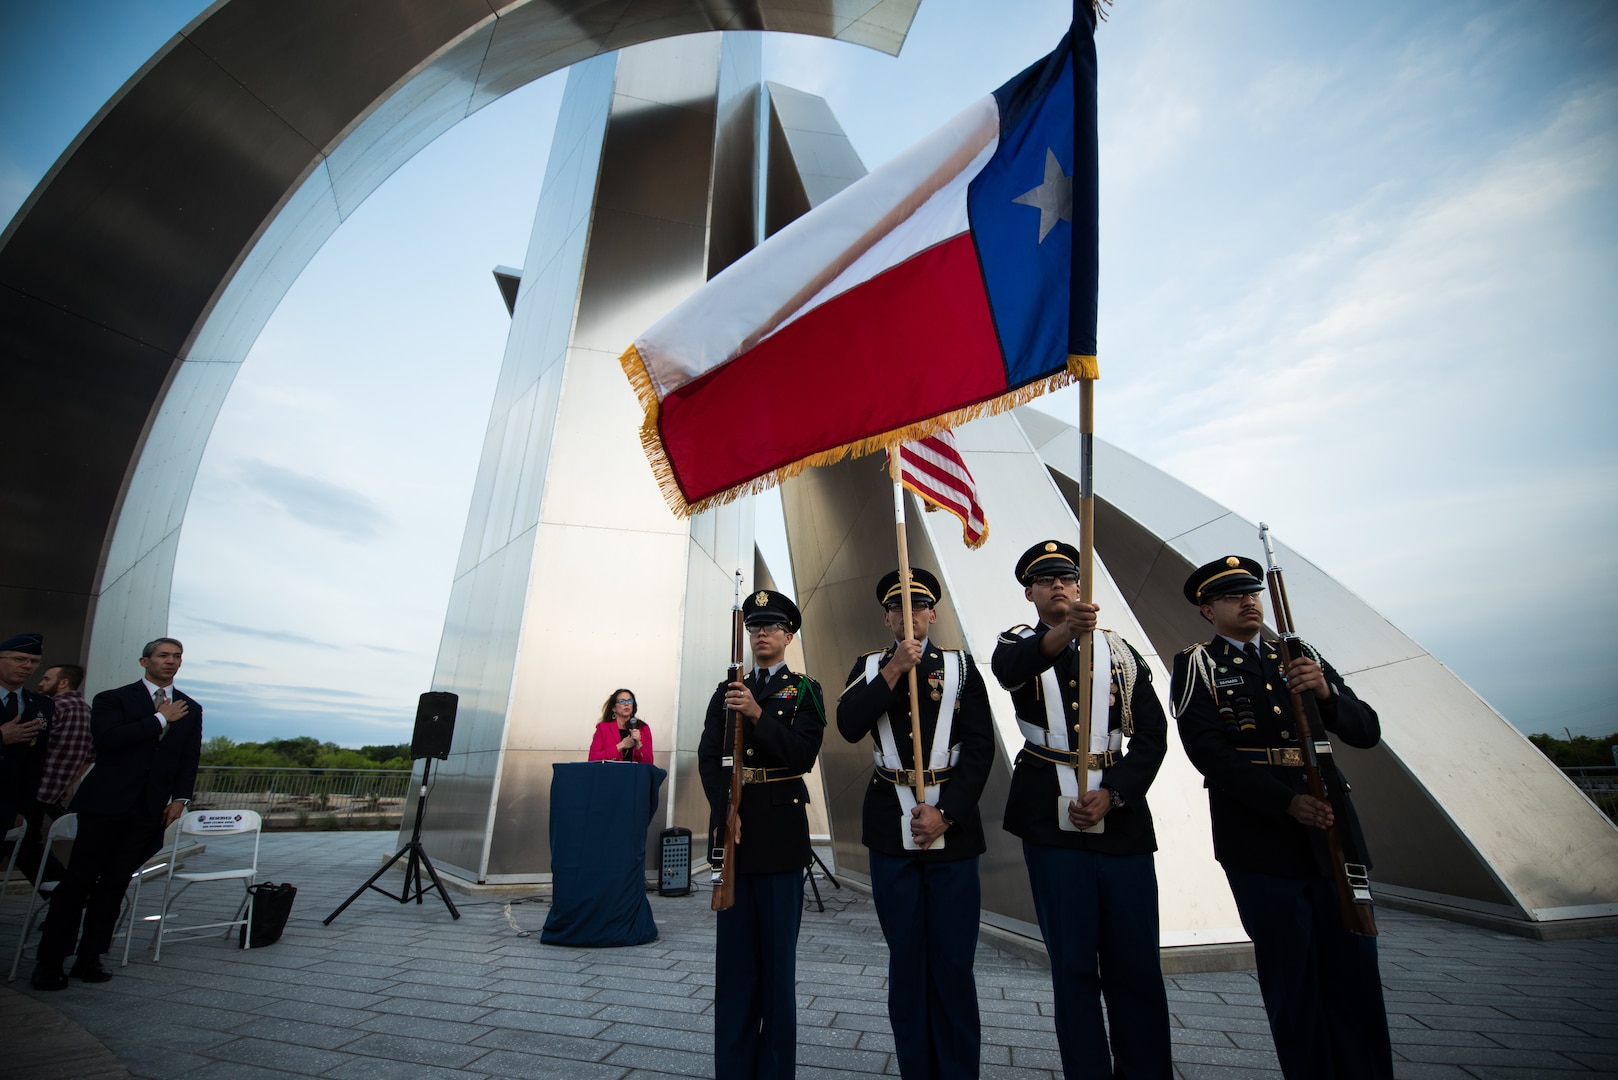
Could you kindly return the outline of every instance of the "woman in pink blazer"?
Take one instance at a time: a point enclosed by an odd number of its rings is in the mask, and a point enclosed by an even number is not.
[[[606,699],[602,712],[602,719],[596,726],[588,760],[618,760],[651,763],[653,750],[650,729],[637,717],[638,707],[634,693],[626,688],[618,688]]]

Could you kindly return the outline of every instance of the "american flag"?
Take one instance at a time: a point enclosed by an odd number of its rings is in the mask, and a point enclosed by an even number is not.
[[[961,520],[965,544],[970,548],[980,547],[988,535],[988,527],[977,494],[976,484],[957,448],[952,431],[946,429],[940,433],[902,444],[900,457],[902,485],[928,503],[928,510],[942,508]]]

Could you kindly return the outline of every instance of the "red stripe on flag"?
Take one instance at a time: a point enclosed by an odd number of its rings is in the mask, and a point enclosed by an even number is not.
[[[670,466],[689,504],[832,448],[849,446],[998,396],[1006,391],[1005,370],[970,235],[963,234],[921,253],[812,310],[729,363],[668,395],[661,404],[658,425]],[[861,410],[846,407],[852,398],[861,398]]]
[[[982,509],[977,500],[975,483],[955,444],[952,432],[946,431],[903,445],[901,459],[901,473],[904,484],[928,502],[951,513],[962,521],[964,542],[970,547],[979,547],[988,532]]]

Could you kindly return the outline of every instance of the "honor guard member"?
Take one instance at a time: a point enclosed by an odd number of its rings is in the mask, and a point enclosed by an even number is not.
[[[22,633],[0,642],[0,834],[32,817],[37,793],[47,756],[55,707],[51,697],[25,689],[24,684],[41,662],[43,637],[36,633]],[[37,866],[28,866],[24,871],[31,880],[37,872]]]
[[[821,688],[813,679],[786,669],[785,650],[800,626],[801,614],[791,599],[774,590],[762,590],[743,601],[744,619],[754,661],[753,670],[740,680],[719,686],[709,702],[698,752],[699,771],[710,806],[710,844],[721,847],[729,797],[733,731],[726,711],[739,710],[745,718],[742,756],[743,782],[733,865],[724,866],[721,873],[734,876],[735,904],[717,914],[714,1048],[716,1080],[787,1078],[794,1076],[796,1039],[795,961],[802,909],[803,875],[812,858],[807,813],[809,794],[803,777],[815,764],[826,725]]]
[[[1375,938],[1349,933],[1342,923],[1322,829],[1335,820],[1330,804],[1308,796],[1288,686],[1314,694],[1325,729],[1353,747],[1370,748],[1380,741],[1377,712],[1357,698],[1334,669],[1306,644],[1285,671],[1276,642],[1261,640],[1263,568],[1252,559],[1229,555],[1198,568],[1185,582],[1184,595],[1212,625],[1214,636],[1175,656],[1170,696],[1187,756],[1204,777],[1209,799],[1215,855],[1225,870],[1244,928],[1254,943],[1257,974],[1281,1069],[1288,1080],[1392,1077],[1391,1051],[1378,968]],[[1369,864],[1356,816],[1344,797],[1348,820],[1335,822],[1350,860]],[[1329,784],[1338,779],[1327,754],[1321,764]]]
[[[895,642],[854,662],[837,707],[838,730],[849,743],[871,738],[875,768],[863,802],[862,843],[868,848],[873,899],[890,953],[888,1007],[901,1076],[907,1079],[978,1077],[981,1035],[973,968],[981,906],[979,858],[986,848],[978,804],[993,761],[993,725],[985,684],[969,654],[940,648],[929,639],[942,589],[934,575],[919,568],[911,572],[911,638],[906,640],[899,570],[888,573],[877,583],[876,596]],[[926,799],[917,803],[908,671],[916,670]]]
[[[1011,695],[1025,743],[1016,758],[1003,827],[1021,839],[1036,912],[1050,958],[1057,1034],[1064,1074],[1069,1078],[1169,1078],[1172,1074],[1168,1008],[1159,957],[1158,889],[1153,854],[1157,845],[1147,794],[1166,752],[1166,718],[1141,655],[1112,630],[1093,633],[1093,644],[1092,727],[1089,747],[1075,746],[1080,711],[1078,635],[1096,629],[1098,607],[1080,602],[1077,548],[1051,539],[1033,545],[1017,560],[1015,575],[1038,614],[1035,626],[1016,626],[999,636],[991,664],[994,675]]]

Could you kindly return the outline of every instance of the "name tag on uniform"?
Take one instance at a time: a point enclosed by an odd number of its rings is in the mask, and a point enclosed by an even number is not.
[[[1244,681],[1240,675],[1235,675],[1224,678],[1215,679],[1215,686],[1218,688],[1230,688],[1242,685]]]
[[[1073,800],[1064,795],[1059,794],[1057,802],[1057,817],[1059,828],[1063,831],[1083,832],[1093,834],[1099,834],[1104,833],[1105,822],[1104,818],[1091,827],[1082,829],[1071,821],[1068,814],[1068,806]]]
[[[904,850],[911,851],[929,850],[936,851],[944,849],[947,836],[941,835],[930,845],[925,848],[914,840],[910,827],[911,817],[909,813],[901,811],[901,837]]]

